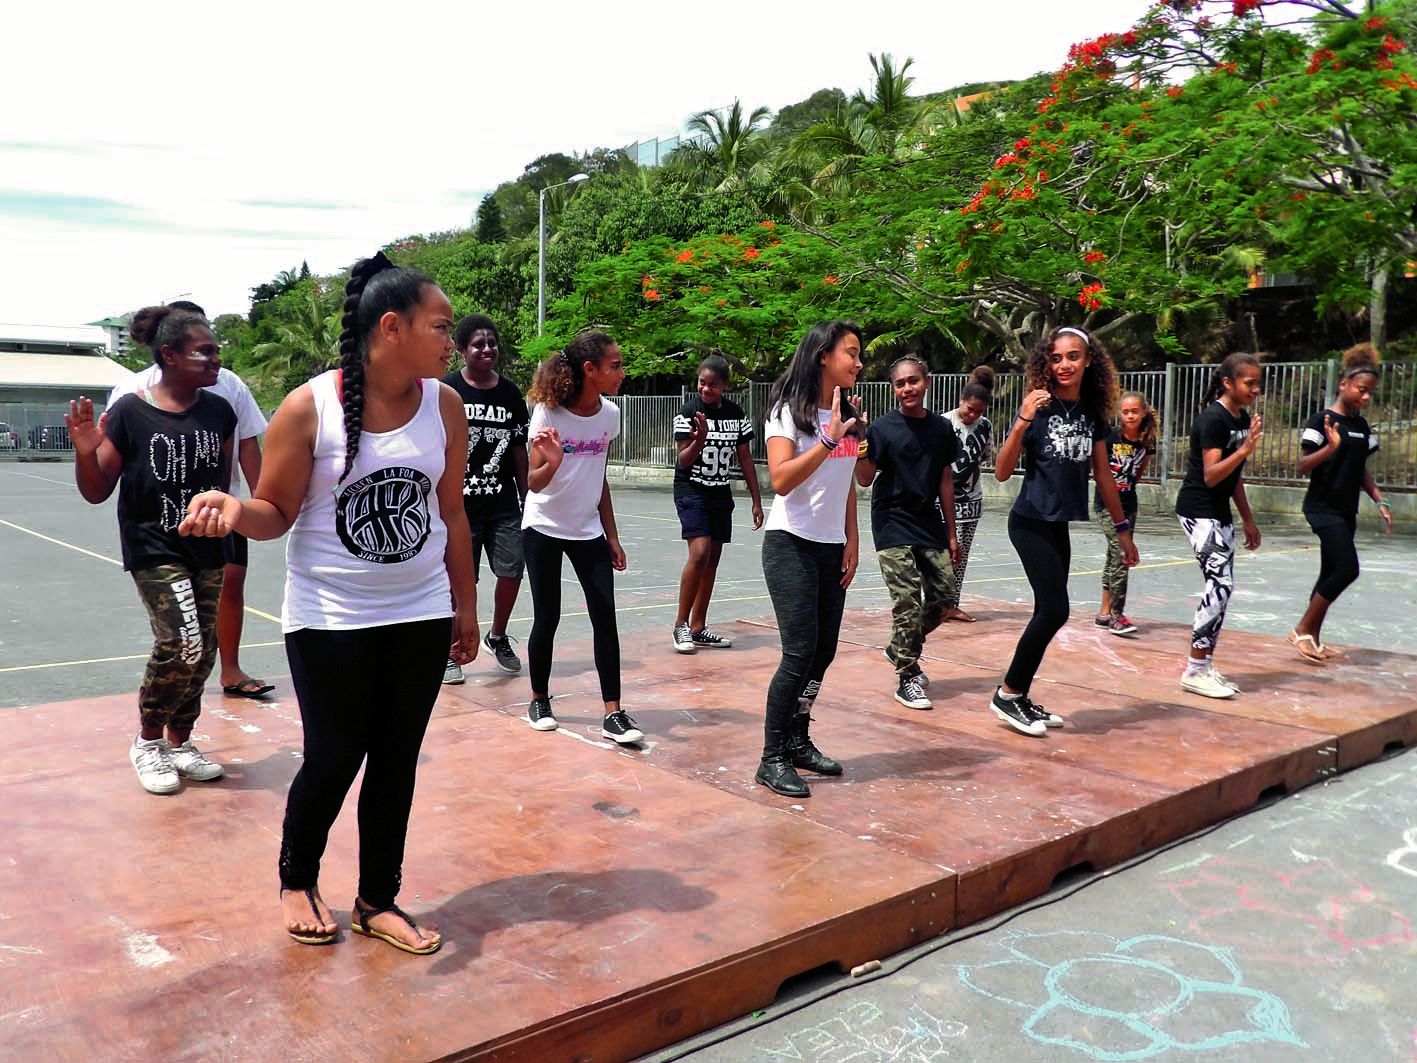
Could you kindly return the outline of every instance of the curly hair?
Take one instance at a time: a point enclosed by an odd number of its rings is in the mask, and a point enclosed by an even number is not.
[[[1341,379],[1346,380],[1359,374],[1370,373],[1376,376],[1380,375],[1379,366],[1382,358],[1373,344],[1365,342],[1352,346],[1344,352],[1341,362]]]
[[[1115,366],[1106,350],[1094,336],[1074,327],[1062,326],[1049,331],[1031,351],[1025,365],[1026,385],[1029,390],[1053,390],[1053,379],[1049,358],[1053,352],[1054,343],[1062,332],[1084,338],[1091,361],[1084,371],[1080,387],[1080,398],[1083,408],[1101,425],[1110,424],[1113,419],[1118,399],[1118,380]]]
[[[588,330],[577,335],[562,352],[551,356],[539,365],[526,397],[534,404],[540,404],[548,408],[563,407],[572,403],[578,398],[585,383],[584,363],[588,362],[598,366],[610,348],[616,346],[616,341],[602,330]]]
[[[475,313],[467,315],[458,321],[454,333],[454,343],[458,350],[465,352],[473,334],[478,331],[485,331],[491,333],[494,340],[500,348],[501,340],[499,330],[493,321],[485,315]]]
[[[1159,431],[1159,419],[1155,410],[1149,403],[1145,395],[1139,391],[1128,391],[1121,393],[1119,403],[1130,398],[1138,400],[1142,407],[1142,416],[1138,426],[1140,435],[1139,440],[1145,449],[1154,449]]]

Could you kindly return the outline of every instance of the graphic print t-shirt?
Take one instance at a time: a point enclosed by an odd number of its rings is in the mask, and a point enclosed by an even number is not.
[[[1023,439],[1024,481],[1012,511],[1028,518],[1056,522],[1088,520],[1088,483],[1094,443],[1106,438],[1107,428],[1096,421],[1079,400],[1074,404],[1054,398],[1049,405],[1038,410]]]
[[[970,425],[966,425],[960,420],[957,410],[951,410],[943,416],[954,429],[959,445],[952,465],[955,512],[956,523],[976,521],[982,517],[983,491],[981,484],[981,466],[990,449],[992,441],[992,426],[987,417],[981,416]]]
[[[1301,434],[1301,446],[1304,453],[1309,454],[1328,445],[1324,429],[1325,418],[1331,420],[1339,430],[1341,440],[1338,451],[1311,471],[1309,485],[1304,498],[1303,510],[1307,518],[1318,523],[1352,520],[1356,514],[1363,485],[1368,457],[1379,449],[1378,439],[1362,416],[1349,416],[1324,409],[1310,418]]]
[[[1248,437],[1251,422],[1249,410],[1242,408],[1236,416],[1217,399],[1198,415],[1192,427],[1187,471],[1176,498],[1175,513],[1181,517],[1212,519],[1224,524],[1233,524],[1230,502],[1243,471],[1243,464],[1222,481],[1211,487],[1205,486],[1203,452],[1208,449],[1220,449],[1222,460],[1233,455]]]
[[[1107,438],[1109,467],[1118,491],[1123,510],[1128,519],[1136,517],[1138,506],[1136,488],[1141,472],[1141,468],[1147,457],[1155,452],[1155,447],[1149,448],[1140,443],[1128,441],[1120,429],[1112,427]],[[1101,513],[1105,508],[1100,491],[1094,491],[1094,509]]]
[[[220,567],[224,564],[220,539],[178,536],[177,529],[193,496],[204,491],[222,489],[227,476],[227,457],[222,448],[235,437],[237,418],[230,404],[208,391],[200,390],[193,405],[179,413],[159,409],[135,394],[126,395],[107,411],[106,434],[123,459],[117,507],[124,570],[137,571],[162,564],[181,563],[198,570]]]
[[[686,468],[676,462],[674,474],[674,498],[697,493],[717,497],[727,497],[731,490],[730,477],[738,447],[753,440],[753,427],[738,405],[725,399],[716,407],[708,407],[697,393],[687,401],[673,421],[673,438],[678,442],[692,439],[696,414],[703,413],[707,424],[707,437],[703,447],[693,463]]]
[[[532,411],[529,430],[530,438],[543,426],[555,427],[561,439],[563,459],[550,481],[541,491],[528,491],[521,525],[561,539],[583,540],[594,539],[604,534],[598,507],[604,485],[609,448],[620,432],[620,409],[609,400],[602,397],[600,411],[590,416],[580,416],[560,407],[548,408],[538,403]]]
[[[781,530],[815,542],[828,543],[846,543],[845,525],[847,494],[854,489],[855,463],[859,453],[859,440],[853,436],[846,436],[815,471],[801,484],[785,495],[774,494],[771,507],[764,524],[764,531]],[[794,457],[821,445],[818,434],[807,435],[799,431],[787,406],[783,405],[770,414],[765,424],[765,439],[788,438],[794,441]],[[831,409],[819,408],[817,412],[820,430],[825,428],[831,421]]]
[[[515,384],[503,377],[490,389],[478,388],[469,382],[460,370],[447,375],[442,380],[457,391],[463,403],[469,429],[467,466],[464,473],[463,492],[464,508],[470,518],[519,512],[520,504],[510,453],[513,446],[526,443],[529,417],[525,400]]]
[[[908,545],[943,550],[948,546],[947,528],[941,511],[940,487],[945,471],[955,458],[958,444],[953,427],[941,416],[927,411],[923,417],[907,417],[896,409],[869,423],[867,435],[868,456],[877,465],[877,476],[872,486],[871,507],[873,541],[877,550]]]

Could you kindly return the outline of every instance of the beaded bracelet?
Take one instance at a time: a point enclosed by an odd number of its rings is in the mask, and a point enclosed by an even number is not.
[[[823,429],[819,435],[819,443],[829,451],[833,451],[839,446],[839,441],[832,438]]]
[[[1130,520],[1124,518],[1123,520],[1114,522],[1114,531],[1119,534],[1124,532],[1128,532],[1132,530],[1132,524]]]

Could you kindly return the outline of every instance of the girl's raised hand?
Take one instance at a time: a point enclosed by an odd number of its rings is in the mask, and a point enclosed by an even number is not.
[[[1253,454],[1263,436],[1263,417],[1256,413],[1252,418],[1247,438],[1241,445],[1241,449],[1248,455]]]
[[[94,406],[92,399],[82,396],[76,401],[70,400],[68,412],[64,416],[65,424],[77,455],[86,456],[96,452],[105,437],[106,413],[100,416],[96,424],[93,416]]]
[[[1048,406],[1052,399],[1051,393],[1045,389],[1036,389],[1024,397],[1020,412],[1020,417],[1030,420],[1034,418],[1039,410]]]
[[[1330,416],[1326,414],[1324,422],[1324,431],[1327,441],[1328,446],[1336,450],[1341,446],[1342,440],[1342,433],[1338,426]]]
[[[554,426],[544,425],[535,432],[530,441],[530,450],[541,454],[543,460],[558,465],[563,455],[562,442],[558,432]]]
[[[830,419],[826,431],[827,435],[832,439],[840,441],[858,423],[858,419],[864,423],[865,417],[852,417],[843,422],[841,414],[842,396],[840,387],[834,387],[833,394]],[[859,408],[860,396],[848,396],[847,401]]]

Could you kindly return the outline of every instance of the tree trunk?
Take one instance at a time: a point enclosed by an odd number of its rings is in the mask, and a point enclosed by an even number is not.
[[[1370,311],[1370,342],[1380,353],[1387,344],[1387,323],[1386,319],[1387,301],[1387,293],[1390,271],[1386,266],[1374,271],[1370,279],[1371,288]]]

